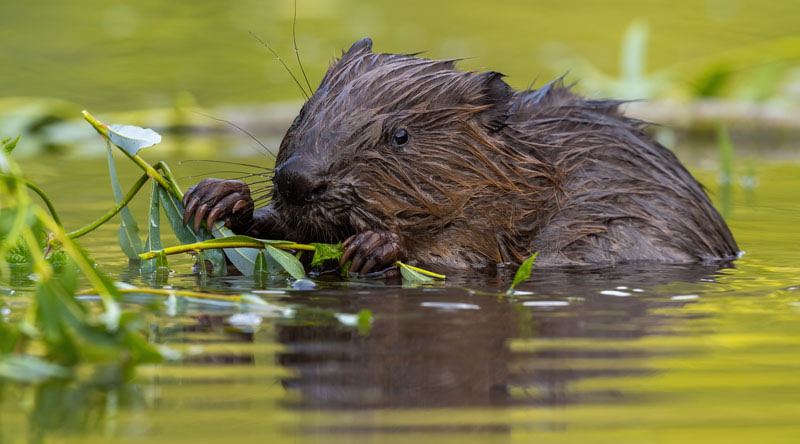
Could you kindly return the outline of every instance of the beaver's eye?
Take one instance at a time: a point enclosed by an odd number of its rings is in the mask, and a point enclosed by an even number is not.
[[[394,134],[392,138],[392,145],[396,147],[401,147],[407,144],[409,140],[409,136],[408,132],[404,129],[398,129]]]

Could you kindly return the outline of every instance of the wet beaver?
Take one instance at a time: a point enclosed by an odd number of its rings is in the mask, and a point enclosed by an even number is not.
[[[538,250],[537,266],[605,264],[645,261],[680,263],[734,258],[738,250],[731,233],[699,184],[672,153],[643,131],[644,123],[621,114],[618,101],[585,99],[574,94],[558,80],[536,90],[516,91],[506,84],[498,72],[463,72],[454,68],[455,60],[432,60],[409,55],[372,53],[370,38],[357,42],[332,65],[287,132],[276,157],[270,205],[255,211],[248,185],[238,181],[206,179],[185,193],[185,223],[194,217],[194,228],[222,219],[234,232],[261,238],[289,239],[300,242],[335,242],[345,239],[343,262],[352,259],[351,272],[362,274],[384,269],[400,258],[453,267],[492,263],[519,263]]]

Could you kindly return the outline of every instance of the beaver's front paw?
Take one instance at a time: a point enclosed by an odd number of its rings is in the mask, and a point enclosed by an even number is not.
[[[406,258],[406,252],[401,243],[399,236],[393,233],[384,231],[367,231],[347,238],[342,245],[344,252],[339,264],[345,264],[348,260],[352,260],[349,272],[363,276],[378,271],[383,271],[395,262]],[[381,277],[386,277],[396,273],[396,269],[386,273],[382,273]]]
[[[246,226],[252,223],[254,206],[248,185],[241,181],[206,178],[198,184],[188,189],[183,198],[183,204],[185,208],[183,221],[185,226],[194,214],[193,228],[196,233],[199,229],[204,218],[209,229],[218,218],[224,220],[226,226],[236,232],[239,227]]]

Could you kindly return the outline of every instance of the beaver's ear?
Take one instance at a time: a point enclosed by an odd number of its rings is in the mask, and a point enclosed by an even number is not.
[[[498,72],[492,71],[474,75],[473,81],[478,82],[477,86],[481,92],[477,103],[487,107],[479,114],[479,118],[486,127],[491,131],[498,131],[506,125],[506,121],[508,117],[510,100],[515,91],[503,80],[504,75]]]
[[[372,39],[366,37],[356,42],[345,52],[343,51],[342,58],[350,57],[364,53],[364,54],[372,52]]]

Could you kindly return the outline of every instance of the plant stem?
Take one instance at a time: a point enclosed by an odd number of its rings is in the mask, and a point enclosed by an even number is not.
[[[62,224],[54,206],[43,190],[33,183],[21,178],[15,178],[13,179],[18,180],[26,185],[30,189],[36,193],[40,197],[47,207],[52,217],[56,223],[60,226],[62,226]],[[4,175],[2,177],[10,177]]]
[[[195,251],[195,252],[209,249],[232,248],[251,248],[264,249],[267,244],[260,242],[235,241],[227,243],[216,243],[212,245],[208,245],[203,242],[168,247],[161,250],[151,251],[139,255],[143,260],[147,260],[155,258],[160,254],[170,255]],[[285,243],[287,244],[270,245],[276,248],[287,250],[293,250],[316,251],[315,247],[310,245],[291,243]]]
[[[228,301],[241,302],[243,298],[239,295],[223,295],[197,292],[185,290],[164,289],[146,288],[127,288],[123,289],[118,289],[119,292],[125,294],[139,293],[150,294],[163,295],[167,296],[172,295]],[[95,294],[98,292],[94,289],[85,289],[87,290],[82,290],[77,294],[82,295]]]
[[[126,206],[148,180],[148,174],[143,174],[131,188],[119,203],[105,214],[92,223],[80,229],[67,233],[67,237],[74,239],[84,235],[94,230],[114,216]]]
[[[163,175],[166,179],[170,186],[169,190],[181,201],[183,197],[183,193],[177,185],[177,181],[175,177],[166,163],[162,161],[155,164],[155,169],[159,169],[163,171]]]
[[[167,190],[169,190],[180,199],[183,198],[176,186],[174,189],[153,167],[137,155],[132,155],[125,150],[121,149],[122,152],[147,173],[148,176],[152,178]],[[103,136],[106,140],[110,141],[108,134],[108,126],[95,118],[85,110],[82,113],[85,119],[94,127],[97,132]]]
[[[406,264],[400,261],[395,261],[394,265],[399,267],[404,266],[417,272],[427,276],[442,280],[446,279],[446,275],[439,274],[417,267]]]
[[[164,177],[159,174],[153,167],[136,154],[132,156],[123,150],[122,151],[146,172],[148,176],[149,176],[155,180],[163,187],[171,192],[176,195],[179,199],[182,198],[170,185]]]
[[[105,311],[107,328],[110,330],[115,330],[117,326],[117,321],[120,315],[120,309],[116,301],[120,294],[110,281],[95,268],[95,264],[88,257],[85,252],[64,233],[63,229],[59,226],[40,209],[35,207],[36,214],[39,219],[53,234],[81,271],[101,297]]]

